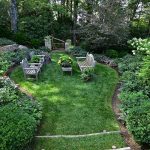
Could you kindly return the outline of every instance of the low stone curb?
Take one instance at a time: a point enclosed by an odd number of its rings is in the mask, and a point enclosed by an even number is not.
[[[119,134],[122,132],[118,131],[112,131],[108,132],[104,131],[103,132],[97,133],[86,134],[80,135],[52,135],[38,136],[34,136],[37,138],[77,138],[88,137],[100,135],[113,134]]]
[[[108,149],[111,150],[131,150],[131,148],[129,147],[123,147],[125,148],[115,149]]]

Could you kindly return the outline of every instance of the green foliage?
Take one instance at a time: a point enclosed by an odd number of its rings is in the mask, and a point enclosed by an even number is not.
[[[13,40],[19,44],[27,45],[31,44],[30,43],[29,37],[25,34],[21,32],[16,32],[18,33],[14,33],[13,36]]]
[[[125,119],[126,118],[131,110],[135,108],[135,107],[139,107],[146,101],[150,101],[150,98],[142,93],[143,92],[136,92],[138,93],[134,92],[135,93],[124,91],[126,92],[121,92],[120,96],[119,94],[119,98],[120,98],[122,103],[121,104],[121,109],[124,114]]]
[[[10,6],[8,1],[4,0],[1,0],[0,3],[0,14],[1,12],[0,19],[0,37],[3,37],[8,36],[8,38],[11,34],[9,27],[10,25],[10,16],[9,11],[8,11]]]
[[[135,107],[129,111],[129,113],[127,117],[127,126],[129,130],[134,136],[134,137],[139,143],[144,144],[150,144],[150,101],[149,101],[142,103],[139,107]]]
[[[15,52],[9,51],[5,52],[1,52],[0,55],[0,75],[3,75],[9,68],[10,67],[15,64],[16,64],[20,63],[22,59],[26,57],[28,58],[28,55],[29,51],[27,50],[16,50]]]
[[[71,55],[78,56],[85,56],[87,52],[79,46],[74,46],[76,47],[70,48],[70,51]]]
[[[149,73],[150,69],[149,44],[149,40],[147,39],[138,39],[134,38],[134,39],[129,41],[128,43],[134,48],[133,53],[136,56],[131,56],[129,55],[121,59],[120,60],[119,66],[119,70],[122,74],[122,84],[120,98],[122,101],[121,109],[126,122],[128,128],[138,142],[142,144],[149,144],[150,138],[150,130],[149,126],[150,122],[149,118],[150,118],[149,114],[150,104],[150,83],[149,85],[150,75]]]
[[[39,125],[40,121],[42,118],[42,107],[40,103],[35,100],[28,99],[30,98],[25,95],[22,95],[15,104],[19,107],[23,108],[22,109],[36,120],[36,124]]]
[[[129,51],[130,50],[124,49],[125,50],[120,49],[119,51],[118,49],[118,57],[121,58],[127,55],[128,55]]]
[[[140,39],[134,38],[133,39],[128,41],[128,45],[129,43],[132,47],[133,48],[134,48],[133,53],[135,56],[135,54],[150,55],[150,39],[146,38],[148,39],[144,39],[138,38]]]
[[[92,68],[88,68],[84,70],[81,75],[81,79],[86,82],[89,81],[93,80],[95,75],[94,69]]]
[[[30,41],[30,45],[35,48],[40,48],[38,47],[42,46],[43,42],[43,40],[35,39],[31,39]]]
[[[10,103],[0,108],[0,119],[1,117],[0,124],[1,128],[0,129],[1,136],[0,149],[4,150],[6,149],[10,150],[23,149],[32,139],[33,138],[36,126],[36,122],[35,118],[30,115],[24,111],[21,107],[19,107],[14,104]]]
[[[131,23],[130,32],[131,36],[134,37],[140,38],[143,37],[143,38],[148,36],[149,32],[149,28],[148,17],[147,18],[143,17],[145,18],[141,17],[143,18],[133,20]],[[148,16],[148,13],[147,14]]]
[[[19,31],[26,34],[29,38],[30,39],[38,39],[43,40],[46,35],[49,35],[49,32],[53,31],[53,28],[52,28],[54,17],[53,19],[53,14],[51,5],[48,5],[48,2],[40,1],[22,1],[24,2],[20,3],[20,7],[22,7],[21,18],[20,17],[19,27]],[[33,44],[36,41],[32,41]]]
[[[31,62],[32,63],[39,63],[40,59],[40,57],[35,55],[33,57],[32,55]]]
[[[73,59],[70,57],[66,55],[62,56],[59,58],[58,64],[59,64],[63,67],[69,67],[73,65]]]
[[[139,74],[139,75],[143,80],[143,82],[147,83],[150,87],[150,55],[146,56],[143,60],[142,65],[141,63],[141,68]]]
[[[13,82],[8,78],[4,79],[5,78],[1,78],[0,81],[0,119],[1,117],[0,126],[1,126],[0,131],[2,137],[0,145],[0,149],[8,149],[13,150],[18,149],[22,149],[30,142],[34,135],[37,125],[39,125],[40,121],[42,117],[42,109],[41,104],[34,100],[32,100],[27,96],[19,91],[15,86]]]
[[[11,86],[10,82],[7,80],[0,79],[0,105],[5,104],[9,102],[14,102],[19,98],[17,90],[15,90],[15,87]]]
[[[118,56],[118,52],[117,51],[112,49],[108,49],[107,51],[106,49],[105,55],[111,58],[117,58]]]
[[[124,73],[126,71],[130,71],[135,72],[139,70],[141,64],[142,58],[142,57],[138,55],[134,56],[130,55],[126,55],[125,57],[119,59],[119,61],[118,65],[119,71],[120,73]]]
[[[0,38],[0,46],[9,45],[15,44],[15,42],[13,42],[13,41],[6,38]]]

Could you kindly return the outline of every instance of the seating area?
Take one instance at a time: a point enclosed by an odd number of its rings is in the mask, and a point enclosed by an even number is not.
[[[80,72],[77,62],[74,57],[70,56],[64,52],[55,52],[57,51],[50,53],[52,63],[45,64],[41,72],[38,72],[40,76],[37,82],[30,80],[25,80],[23,76],[23,72],[21,67],[17,67],[11,74],[11,78],[23,89],[31,94],[37,100],[42,103],[43,109],[43,119],[37,134],[35,139],[35,150],[39,150],[43,148],[47,149],[51,149],[58,150],[62,147],[66,147],[70,150],[77,149],[87,149],[92,145],[94,145],[94,149],[99,149],[99,147],[103,149],[111,149],[114,144],[117,148],[126,147],[121,136],[117,131],[119,131],[119,127],[114,115],[112,108],[110,107],[112,102],[112,97],[118,78],[116,71],[102,64],[97,63],[94,69],[96,76],[93,80],[86,82],[81,79],[81,74],[85,72]],[[73,61],[72,65],[73,72],[72,76],[62,72],[62,67],[59,63],[60,57],[65,59],[65,63],[71,58]],[[72,138],[70,139],[67,137],[66,140],[62,140],[63,138],[41,138],[37,136],[55,136],[62,135],[60,136],[69,135],[67,136],[73,135],[79,136],[81,135],[96,134],[104,131],[104,135],[99,135],[81,138],[79,137]],[[106,133],[112,131],[116,131],[117,133],[108,134]],[[25,64],[30,64],[27,60],[26,59]],[[33,68],[31,64],[29,67]]]
[[[78,64],[81,71],[83,71],[88,68],[94,68],[96,64],[96,60],[95,62],[94,57],[92,54],[87,53],[86,57],[76,57],[77,61]]]
[[[30,57],[33,58],[31,57],[36,56],[40,58],[39,62],[37,63],[29,63],[27,59],[28,58],[23,59],[20,63],[22,67],[24,73],[24,77],[27,78],[31,76],[35,76],[37,81],[38,79],[38,77],[39,73],[40,73],[45,61],[45,55],[34,55],[34,53],[30,53]]]

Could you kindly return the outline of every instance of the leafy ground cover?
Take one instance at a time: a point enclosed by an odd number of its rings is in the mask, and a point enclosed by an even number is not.
[[[111,100],[116,84],[118,81],[118,76],[116,72],[112,69],[104,65],[98,64],[95,69],[96,75],[95,80],[91,82],[86,83],[81,80],[80,73],[75,64],[74,66],[74,70],[73,76],[67,75],[63,75],[60,67],[57,62],[60,56],[65,55],[62,53],[52,53],[52,63],[47,65],[44,69],[40,75],[39,81],[25,80],[23,74],[21,67],[16,68],[11,75],[12,79],[13,79],[23,87],[35,96],[39,101],[43,103],[43,107],[44,109],[42,122],[39,130],[38,135],[76,134],[84,134],[100,132],[104,130],[110,131],[119,130],[117,122],[115,119],[111,104]],[[35,149],[47,148],[48,149],[65,149],[68,145],[68,149],[101,149],[99,148],[106,149],[111,148],[112,145],[116,145],[118,147],[123,147],[124,143],[122,138],[119,134],[115,135],[108,135],[75,140],[71,139],[52,139],[54,140],[46,139],[39,139],[36,143]]]
[[[0,77],[0,149],[3,150],[11,150],[22,149],[27,148],[27,146],[31,141],[35,135],[35,131],[37,131],[37,127],[39,124],[42,117],[42,108],[40,104],[36,100],[32,100],[26,95],[20,92],[9,78],[4,78]]]

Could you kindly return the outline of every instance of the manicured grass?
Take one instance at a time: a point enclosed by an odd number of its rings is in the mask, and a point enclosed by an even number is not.
[[[124,143],[121,136],[118,134],[114,135],[113,133],[113,135],[109,135],[97,136],[85,138],[66,139],[62,138],[58,139],[38,139],[34,142],[39,144],[35,144],[35,149],[38,150],[44,149],[49,150],[106,150],[111,149],[114,144],[117,148],[119,148],[124,147]]]
[[[33,96],[43,103],[43,117],[39,131],[37,135],[46,135],[69,134],[83,134],[100,132],[104,130],[110,131],[119,130],[118,125],[113,113],[111,103],[112,96],[117,82],[118,82],[118,76],[116,72],[112,69],[104,65],[98,64],[95,69],[96,73],[96,76],[94,81],[88,83],[84,83],[80,78],[80,74],[79,70],[75,69],[77,71],[73,73],[73,76],[67,75],[62,75],[61,69],[57,63],[58,59],[62,53],[52,53],[53,62],[47,65],[40,75],[39,81],[34,81],[30,80],[26,81],[23,76],[23,73],[21,67],[18,67],[11,75],[12,78],[24,88],[34,95]],[[109,138],[108,134],[105,140],[101,141],[102,137],[98,137],[88,138],[87,141],[83,140],[76,140],[78,141],[69,140],[71,146],[74,141],[73,145],[75,146],[81,145],[81,147],[87,146],[95,142],[104,142],[104,145],[108,145],[104,141]],[[59,140],[46,140],[45,147],[50,146],[53,141],[57,144],[62,143],[64,147],[67,143],[66,140],[59,139]],[[121,147],[122,145],[122,141],[120,135],[111,135],[111,138],[116,137],[115,141],[119,141]],[[40,140],[36,145],[40,147],[43,140]],[[59,149],[59,147],[56,146],[56,149]],[[54,144],[53,143],[52,147],[56,145]],[[54,149],[53,147],[48,149]],[[92,141],[90,140],[95,139]],[[96,144],[98,146],[100,145]]]

